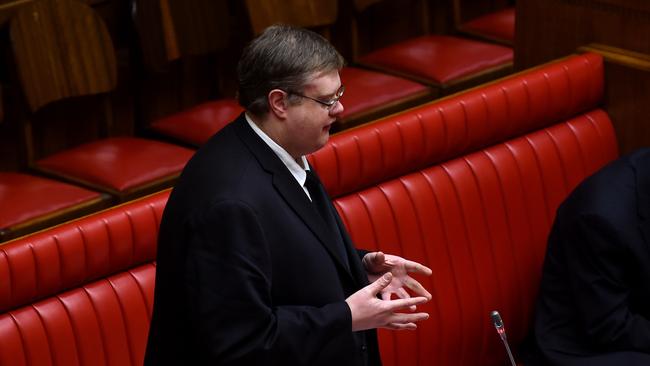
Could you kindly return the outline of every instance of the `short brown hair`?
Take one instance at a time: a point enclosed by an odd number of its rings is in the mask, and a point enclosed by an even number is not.
[[[280,89],[289,92],[301,92],[309,76],[316,72],[325,72],[333,70],[340,70],[344,64],[344,59],[332,45],[323,37],[309,30],[286,25],[274,25],[267,28],[245,48],[237,66],[238,80],[238,101],[243,107],[254,115],[263,115],[269,111],[267,95],[272,89]]]

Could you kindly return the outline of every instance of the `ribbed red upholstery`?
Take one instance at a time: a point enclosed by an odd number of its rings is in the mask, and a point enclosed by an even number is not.
[[[0,221],[0,230],[31,220],[58,212],[81,204],[100,199],[100,193],[54,180],[39,177],[20,173],[8,172],[0,172]]]
[[[151,124],[152,129],[164,135],[170,136],[179,140],[195,146],[201,146],[213,135],[243,112],[243,108],[238,103],[236,99],[222,99],[204,103],[187,110],[179,112],[156,121]]]
[[[349,133],[334,135],[325,147],[309,157],[311,163],[318,171],[330,195],[339,196],[426,166],[458,156],[573,116],[598,104],[603,96],[603,59],[594,53],[576,56],[507,78],[487,86],[471,90],[440,101],[435,101],[386,118],[378,122],[362,126]]]
[[[342,116],[342,120],[366,111],[379,109],[384,107],[389,104],[396,104],[402,102],[406,99],[419,95],[424,95],[432,92],[430,88],[421,84],[405,79],[386,74],[353,67],[344,67],[340,73],[342,83],[346,86],[345,94],[342,98],[341,101],[345,108]]]
[[[150,263],[38,302],[32,305],[20,308],[0,316],[0,364],[4,366],[55,365],[90,365],[139,366],[143,363],[153,299],[155,267]]]
[[[505,65],[513,61],[513,52],[510,48],[494,44],[450,36],[430,35],[412,39],[386,47],[370,53],[359,58],[360,63],[366,65],[374,65],[382,69],[390,70],[426,80],[436,84],[445,84],[485,70]]]
[[[89,282],[89,281],[145,263],[153,261],[155,257],[157,230],[169,192],[165,191],[137,201],[110,209],[33,235],[14,240],[0,246],[0,311],[5,311]]]
[[[180,173],[186,163],[193,154],[193,150],[178,146],[157,141],[131,137],[115,137],[92,142],[52,155],[40,160],[35,164],[42,170],[69,177],[74,177],[79,180],[113,191],[124,192]]]
[[[461,25],[461,29],[475,33],[484,35],[488,37],[510,42],[512,44],[514,43],[515,33],[515,7],[510,7],[498,11],[492,12],[466,22]]]
[[[490,311],[498,308],[507,323],[510,342],[517,346],[526,334],[540,276],[547,235],[558,205],[581,180],[617,156],[616,138],[609,117],[602,110],[595,110],[568,121],[491,147],[378,185],[337,199],[335,203],[356,244],[365,248],[399,254],[427,264],[433,269],[433,276],[422,280],[433,296],[432,302],[422,307],[432,315],[430,319],[420,324],[417,332],[379,332],[384,365],[506,365],[506,356],[489,318]]]

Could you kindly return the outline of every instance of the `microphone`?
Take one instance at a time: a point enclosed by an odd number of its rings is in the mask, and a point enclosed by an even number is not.
[[[508,343],[504,324],[499,312],[495,310],[491,312],[490,316],[491,316],[494,327],[495,326],[496,330],[500,337],[506,349],[510,362],[512,366],[516,366],[511,350]]]

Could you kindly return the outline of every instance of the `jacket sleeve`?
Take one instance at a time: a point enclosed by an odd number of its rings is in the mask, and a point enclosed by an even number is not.
[[[583,215],[570,227],[565,228],[565,240],[569,240],[564,246],[570,267],[568,273],[571,288],[578,311],[578,318],[586,336],[597,346],[610,351],[635,350],[649,352],[650,348],[650,322],[644,317],[631,310],[629,301],[631,290],[630,280],[635,276],[632,264],[634,260],[625,236],[618,232],[605,220],[597,216]]]
[[[197,330],[202,345],[215,364],[224,365],[260,364],[271,365],[306,365],[313,364],[319,353],[328,342],[346,333],[351,333],[351,315],[348,305],[343,301],[319,307],[304,306],[300,304],[292,306],[274,306],[272,299],[272,271],[269,247],[256,213],[243,202],[225,201],[213,205],[211,209],[194,219],[188,227],[188,254],[186,264],[186,285],[192,326]]]

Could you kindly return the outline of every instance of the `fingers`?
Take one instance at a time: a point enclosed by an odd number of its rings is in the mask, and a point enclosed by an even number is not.
[[[384,264],[385,260],[385,256],[383,252],[377,251],[379,252],[373,252],[369,253],[364,256],[362,261],[365,269],[370,273],[379,273],[385,271]]]
[[[396,293],[398,297],[403,299],[411,297],[409,293],[403,288],[398,288],[400,289],[397,289]]]
[[[383,291],[382,293],[381,291],[381,296],[382,300],[387,301],[391,300],[392,293],[389,291]]]
[[[432,270],[430,268],[423,265],[419,263],[407,260],[406,259],[404,265],[407,272],[414,273],[422,274],[428,276],[432,274]]]
[[[417,328],[416,323],[428,319],[429,315],[426,313],[416,313],[412,314],[396,313],[385,327],[386,328],[397,330],[412,330]]]
[[[385,260],[385,256],[383,252],[380,251],[372,253],[375,255],[370,259],[374,262],[373,263],[380,265],[383,264]]]
[[[393,330],[413,330],[417,329],[417,325],[414,323],[398,324],[400,323],[391,323],[384,327],[385,328]]]
[[[398,299],[394,300],[390,300],[390,302],[387,302],[387,310],[394,311],[402,309],[409,308],[416,305],[423,304],[429,300],[425,297],[411,297],[413,298]]]
[[[404,299],[409,298],[411,297],[409,293],[405,290],[403,288],[399,288],[396,292],[397,296],[400,298]],[[413,312],[417,309],[416,305],[412,305],[409,307],[409,311]]]
[[[378,294],[390,284],[393,278],[392,273],[388,272],[371,284],[367,286],[369,287],[371,291],[374,296]],[[383,298],[383,293],[382,296]]]
[[[406,286],[413,291],[417,295],[426,297],[429,301],[432,297],[432,295],[417,281],[409,277],[409,278],[403,281]]]
[[[392,295],[395,294],[398,298],[402,298],[402,299],[411,297],[411,296],[404,288],[400,287],[399,288],[393,289],[383,289],[387,291],[381,291],[381,296],[382,300],[390,300],[392,299]]]

